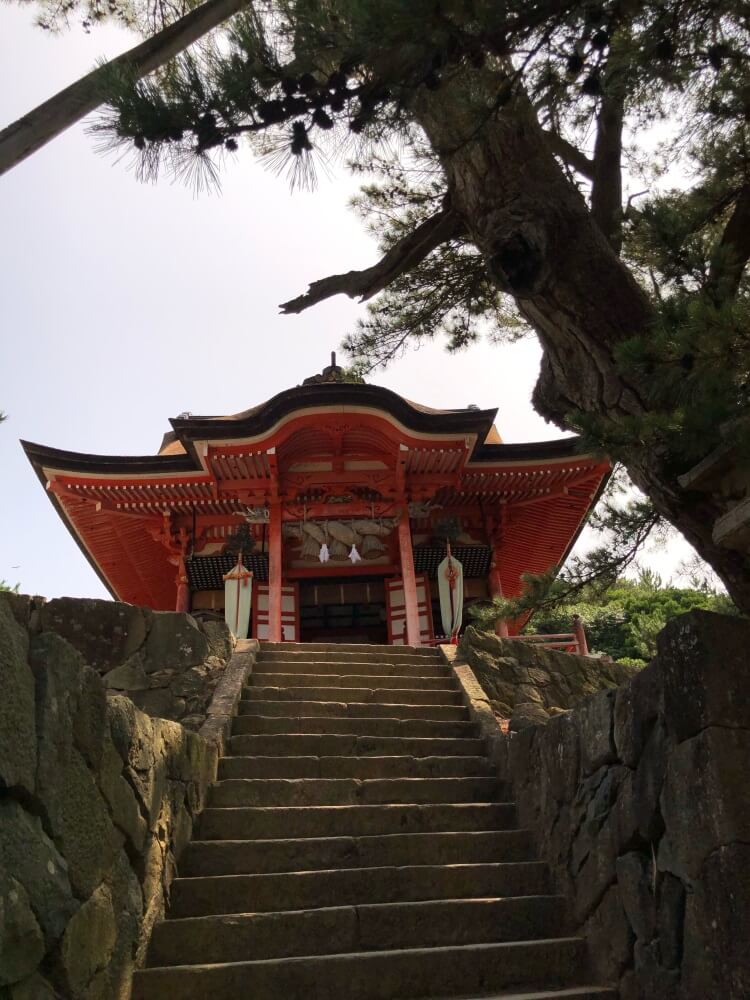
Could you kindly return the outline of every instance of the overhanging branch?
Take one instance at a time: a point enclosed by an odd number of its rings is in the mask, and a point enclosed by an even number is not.
[[[327,277],[311,283],[306,293],[281,305],[279,310],[284,314],[298,314],[313,305],[338,294],[365,301],[375,295],[398,277],[412,269],[422,261],[438,246],[461,235],[465,230],[461,219],[448,207],[435,214],[398,242],[372,267],[359,271],[352,271]]]
[[[731,215],[727,223],[711,265],[706,290],[717,301],[729,299],[735,296],[750,256],[750,184],[745,184],[739,192]]]
[[[551,130],[544,130],[544,135],[548,145],[552,152],[579,173],[590,179],[594,176],[594,163],[581,151],[556,132]]]

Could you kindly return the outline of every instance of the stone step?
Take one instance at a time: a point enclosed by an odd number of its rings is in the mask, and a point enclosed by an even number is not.
[[[490,942],[530,940],[555,936],[562,931],[564,909],[563,898],[556,896],[517,897],[378,904],[262,914],[221,915],[164,921],[155,927],[150,946],[147,965],[152,966],[180,965],[188,955],[193,963],[219,963],[400,948],[418,948]]]
[[[238,716],[293,717],[311,718],[316,717],[339,718],[344,717],[362,719],[418,719],[432,721],[454,721],[469,720],[468,709],[461,705],[432,705],[410,704],[405,702],[387,703],[348,703],[343,701],[241,700],[238,707]]]
[[[331,643],[320,642],[300,643],[263,641],[260,645],[261,655],[271,652],[288,651],[295,653],[309,653],[332,652],[342,655],[345,659],[348,655],[355,659],[357,653],[410,655],[427,659],[441,659],[442,655],[439,651],[432,647],[383,644]]]
[[[389,757],[407,755],[413,757],[469,756],[474,757],[485,754],[486,750],[483,740],[476,738],[453,738],[358,736],[354,734],[306,734],[295,733],[289,734],[233,735],[229,740],[230,754],[264,757],[292,757],[313,756],[318,758],[331,757]]]
[[[497,896],[545,895],[549,890],[548,869],[541,861],[445,865],[431,866],[427,865],[337,869],[304,872],[176,878],[172,883],[170,917],[175,918],[221,914],[274,911],[375,903]]]
[[[423,674],[408,675],[388,674],[381,675],[346,673],[285,673],[269,671],[254,671],[248,684],[252,688],[267,686],[283,688],[310,687],[325,687],[342,688],[362,687],[370,690],[380,688],[395,690],[406,689],[417,690],[454,691],[458,690],[455,678],[444,672],[435,675]]]
[[[456,689],[434,690],[353,686],[340,687],[322,686],[298,686],[282,687],[270,685],[261,685],[256,682],[243,690],[243,702],[257,701],[270,702],[288,701],[295,702],[332,702],[384,704],[463,706],[463,702],[460,692]]]
[[[517,828],[515,805],[507,803],[415,804],[291,807],[205,808],[199,819],[197,835],[203,840],[237,840],[276,839],[341,836],[373,836],[396,833],[412,833],[505,830]]]
[[[236,1000],[249,995],[256,1000],[386,1000],[457,995],[521,985],[527,989],[567,985],[579,972],[584,960],[584,944],[580,938],[556,938],[531,941],[478,944],[433,948],[359,952],[322,956],[191,966],[187,965],[146,969],[136,973],[131,1000],[164,1000],[168,996],[183,1000]]]
[[[442,996],[434,1000],[618,1000],[619,995],[616,990],[610,987],[584,986],[528,992],[506,991],[500,993],[484,994],[475,994],[470,997],[455,998],[454,993],[449,997]]]
[[[230,779],[220,781],[213,786],[210,793],[210,804],[214,807],[275,806],[334,806],[368,804],[419,803],[452,803],[508,801],[507,788],[494,777],[441,778],[329,779],[306,778],[296,779]]]
[[[379,836],[310,838],[244,841],[193,841],[187,847],[180,860],[180,875],[187,877],[201,876],[323,870],[332,868],[377,867],[423,864],[427,865],[494,862],[528,861],[534,859],[531,834],[524,830],[439,832],[437,833],[398,833]]]
[[[357,778],[361,779],[384,778],[472,777],[492,774],[492,768],[487,758],[476,756],[434,756],[430,757],[396,756],[368,757],[325,756],[270,757],[262,756],[231,756],[220,758],[218,768],[218,780],[237,778]]]
[[[420,655],[413,650],[403,650],[395,651],[391,647],[386,650],[358,652],[354,654],[341,653],[328,650],[313,651],[306,649],[295,649],[287,648],[275,650],[262,649],[257,658],[257,663],[328,663],[347,664],[351,662],[381,664],[431,664],[437,666],[445,663],[440,654]]]
[[[253,675],[270,673],[279,674],[297,674],[375,676],[381,677],[392,676],[418,676],[436,679],[448,679],[454,676],[452,670],[446,663],[426,660],[362,661],[345,659],[328,661],[313,661],[308,659],[284,660],[265,660],[259,657],[254,664]]]
[[[438,721],[418,719],[351,717],[291,717],[251,716],[235,716],[232,729],[233,735],[254,734],[322,734],[397,737],[418,737],[452,739],[473,738],[478,736],[478,725],[467,721]]]

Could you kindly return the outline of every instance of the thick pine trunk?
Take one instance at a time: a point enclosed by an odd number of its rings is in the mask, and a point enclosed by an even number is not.
[[[487,110],[502,81],[498,76],[484,70],[468,80],[462,73],[434,93],[422,89],[412,109],[446,170],[452,205],[486,260],[489,272],[501,289],[513,295],[521,312],[537,332],[544,350],[542,369],[533,400],[538,411],[564,428],[576,412],[595,414],[614,422],[646,412],[637,385],[627,383],[615,364],[614,351],[623,340],[646,333],[653,316],[650,302],[596,225],[581,195],[569,182],[553,156],[531,108],[523,96],[513,100],[498,117]],[[714,545],[712,538],[713,522],[724,510],[717,497],[683,492],[675,477],[686,469],[668,470],[660,453],[645,450],[626,463],[631,479],[650,497],[659,512],[686,537],[719,574],[739,607],[750,612],[750,556]]]
[[[184,16],[174,23],[103,66],[98,67],[2,130],[0,134],[0,175],[10,169],[98,107],[102,102],[102,83],[105,71],[118,66],[128,70],[138,79],[155,70],[244,7],[248,0],[209,0],[203,5]]]

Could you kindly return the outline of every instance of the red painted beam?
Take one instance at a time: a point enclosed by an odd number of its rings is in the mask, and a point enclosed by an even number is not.
[[[281,613],[282,597],[282,531],[281,508],[280,504],[276,503],[270,506],[269,535],[269,640],[273,642],[280,642],[282,638]]]

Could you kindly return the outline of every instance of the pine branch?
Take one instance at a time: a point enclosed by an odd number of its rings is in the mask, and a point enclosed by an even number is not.
[[[734,209],[726,225],[717,250],[711,263],[706,289],[711,298],[718,302],[732,298],[736,293],[750,256],[750,183],[745,183],[741,189],[735,203]]]
[[[410,233],[393,245],[376,265],[361,271],[352,271],[327,277],[311,283],[306,293],[281,305],[279,310],[284,314],[300,313],[311,306],[338,294],[365,301],[376,294],[400,276],[406,273],[423,261],[437,247],[461,235],[464,231],[464,224],[450,208],[445,208],[429,218]]]
[[[138,45],[112,60],[98,67],[0,131],[0,175],[12,168],[97,108],[104,100],[103,87],[114,68],[120,68],[138,79],[159,68],[179,53],[246,6],[248,0],[208,0],[204,4]]]
[[[548,145],[553,153],[576,171],[589,179],[594,177],[594,162],[580,150],[565,139],[557,132],[553,130],[543,130]]]

